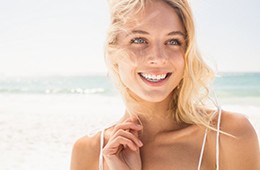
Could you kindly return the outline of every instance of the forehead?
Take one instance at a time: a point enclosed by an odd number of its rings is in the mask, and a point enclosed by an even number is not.
[[[144,9],[135,15],[131,16],[126,24],[126,26],[130,29],[137,29],[141,28],[146,30],[155,29],[163,31],[163,30],[168,31],[183,31],[184,33],[184,28],[182,23],[174,8],[168,4],[164,2],[160,1],[152,1],[152,2],[145,5]]]

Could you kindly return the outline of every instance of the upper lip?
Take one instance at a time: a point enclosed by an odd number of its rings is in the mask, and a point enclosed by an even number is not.
[[[138,74],[142,77],[152,78],[153,79],[157,78],[158,80],[158,76],[161,78],[167,78],[168,77],[173,73],[169,72],[139,72]]]
[[[148,71],[141,71],[137,73],[142,74],[140,73],[144,74],[157,75],[166,74],[173,73],[169,71],[165,71],[159,70],[160,71],[156,70],[150,70]]]

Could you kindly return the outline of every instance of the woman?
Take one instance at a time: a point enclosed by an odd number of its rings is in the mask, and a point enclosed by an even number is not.
[[[84,137],[78,140],[74,146],[71,164],[71,170],[81,170],[85,169],[92,170],[102,169],[109,170],[155,170],[160,169],[181,170],[202,169],[211,170],[215,169],[232,170],[259,170],[259,146],[256,134],[252,126],[246,118],[240,115],[221,110],[219,106],[215,110],[207,105],[210,100],[208,84],[213,76],[212,72],[201,58],[195,45],[194,32],[194,25],[189,5],[187,0],[110,0],[112,23],[108,35],[108,39],[106,47],[106,59],[111,75],[122,95],[126,106],[126,111],[122,119],[114,125],[91,137]]]

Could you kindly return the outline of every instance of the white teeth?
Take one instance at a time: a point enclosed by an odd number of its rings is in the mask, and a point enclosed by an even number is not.
[[[166,78],[167,74],[154,75],[150,74],[141,73],[141,76],[147,80],[149,81],[156,82],[157,82]]]

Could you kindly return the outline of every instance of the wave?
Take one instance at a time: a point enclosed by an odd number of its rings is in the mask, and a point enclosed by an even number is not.
[[[22,77],[0,78],[0,94],[4,93],[21,94],[27,93],[30,94],[109,94],[113,93],[113,87],[110,81],[108,81],[107,77],[103,76],[75,76],[69,77],[71,76],[64,77]]]
[[[90,76],[69,76],[31,77],[0,77],[0,94],[6,93],[19,94],[23,94],[27,93],[32,94],[90,94],[113,95],[117,93],[111,81],[107,76],[97,75]],[[236,97],[260,97],[260,73],[226,73],[224,74],[220,74],[216,79],[213,85],[214,90],[215,89],[217,96],[225,98]]]
[[[8,88],[10,89],[0,89],[0,93],[5,94],[106,94],[110,93],[108,89],[100,88],[90,88],[86,89],[80,88],[62,89],[56,88],[38,89],[28,89],[24,88],[18,89],[14,89]]]

